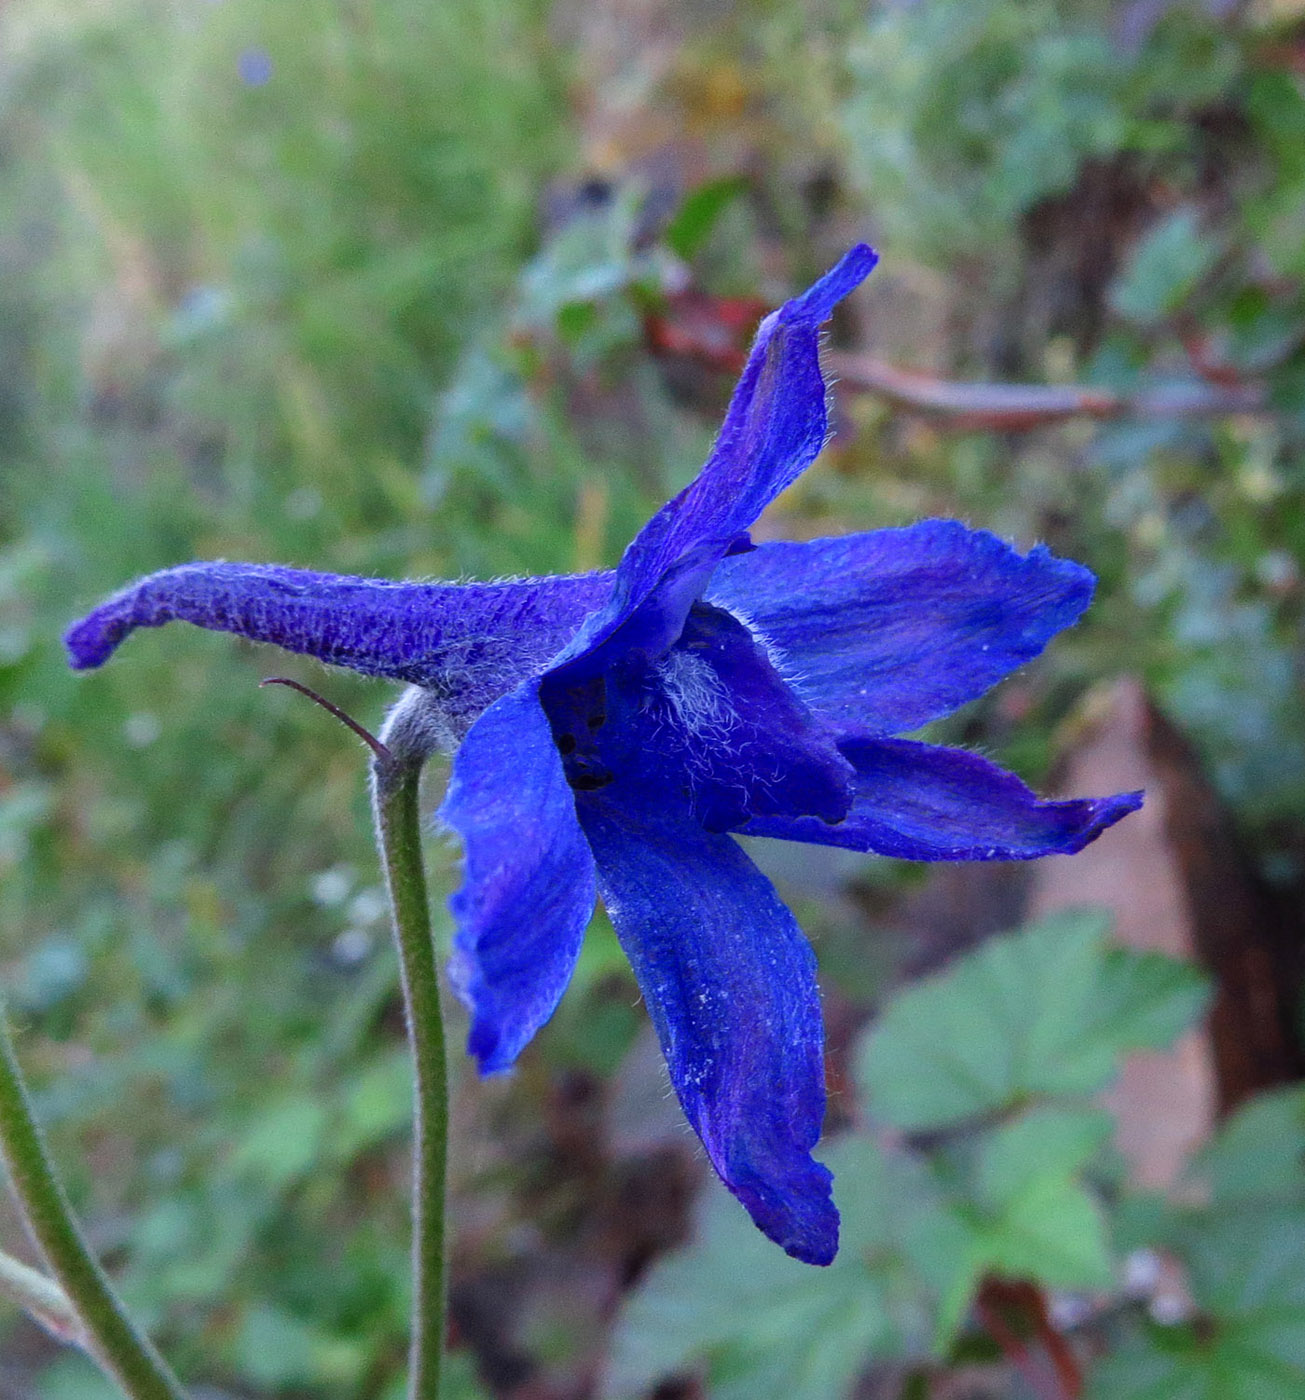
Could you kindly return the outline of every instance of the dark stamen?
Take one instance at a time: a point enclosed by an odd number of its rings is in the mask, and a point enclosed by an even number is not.
[[[568,733],[564,733],[557,738],[556,743],[558,749],[561,754],[565,756],[574,752],[577,746],[577,742],[573,734]]]
[[[260,687],[271,685],[285,686],[304,695],[341,722],[370,747],[378,760],[384,763],[393,762],[393,755],[389,748],[368,730],[341,709],[310,688],[293,679],[281,677],[272,677],[260,681]]]
[[[575,790],[581,792],[590,792],[599,790],[605,787],[613,781],[613,775],[609,773],[601,773],[597,774],[581,774],[569,779],[570,786]]]
[[[590,714],[586,721],[587,727],[590,731],[596,731],[602,727],[606,722],[606,715],[602,713]]]

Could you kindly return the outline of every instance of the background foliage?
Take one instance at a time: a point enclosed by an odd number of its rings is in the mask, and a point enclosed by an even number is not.
[[[1301,570],[1305,555],[1305,49],[1291,7],[1111,0],[582,6],[515,0],[172,4],[157,0],[14,0],[0,19],[0,971],[59,1156],[99,1246],[181,1370],[225,1395],[391,1400],[404,1353],[407,1077],[358,752],[311,709],[255,685],[271,668],[324,684],[298,663],[185,629],[135,639],[120,663],[88,678],[67,673],[58,638],[69,619],[135,574],[192,557],[248,558],[395,576],[526,573],[607,565],[650,508],[697,470],[752,319],[862,235],[879,244],[884,270],[834,331],[837,342],[943,378],[1058,383],[1191,400],[1230,386],[1260,396],[1256,412],[1145,414],[1010,433],[927,423],[846,392],[838,441],[767,522],[773,534],[840,533],[945,513],[1085,560],[1102,580],[1093,613],[1018,683],[951,722],[948,732],[1045,781],[1095,685],[1134,674],[1195,746],[1275,907],[1299,907],[1305,857],[1305,716]],[[1088,1395],[1129,1399],[1297,1395],[1305,1346],[1305,1109],[1293,1088],[1249,1104],[1223,1126],[1173,1201],[1131,1187],[1093,1094],[1125,1050],[1167,1042],[1198,1016],[1206,994],[1194,971],[1108,946],[1099,922],[1070,918],[979,948],[934,980],[900,989],[916,959],[903,903],[920,896],[920,873],[860,858],[799,871],[773,864],[821,948],[829,1015],[860,1040],[831,1141],[850,1242],[826,1274],[793,1267],[704,1186],[686,1145],[669,1110],[630,979],[600,919],[567,1002],[511,1083],[475,1086],[460,1069],[455,1310],[463,1396],[913,1395],[999,1355],[985,1279],[1038,1285],[1087,1370]],[[7,1318],[0,1385],[47,1400],[94,1395],[90,1373]],[[1127,1283],[1138,1258],[1172,1261],[1188,1300],[1170,1317]],[[387,689],[333,673],[331,698],[374,723]],[[1007,1365],[991,1393],[1017,1395],[1038,1382]],[[435,888],[449,887],[454,854],[434,845]]]

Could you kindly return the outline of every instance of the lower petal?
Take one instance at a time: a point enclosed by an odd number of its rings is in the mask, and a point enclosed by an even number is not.
[[[708,834],[687,816],[639,803],[637,794],[626,792],[625,801],[582,799],[580,814],[598,869],[599,889],[653,1019],[676,1092],[714,1167],[763,1232],[798,1260],[828,1264],[837,1250],[838,1216],[831,1199],[829,1171],[809,1155],[819,1137],[825,1106],[822,1023],[812,950],[770,884],[729,836]]]
[[[853,810],[843,822],[833,826],[808,818],[757,818],[741,828],[743,834],[843,847],[906,859],[930,861],[1020,860],[1079,851],[1113,823],[1143,805],[1141,791],[1095,799],[1043,800],[1018,778],[976,754],[906,740],[857,738],[840,742],[840,749],[857,770]]]
[[[440,817],[461,836],[465,848],[464,883],[449,901],[456,923],[450,980],[473,1016],[468,1047],[484,1074],[506,1070],[554,1010],[570,979],[595,899],[594,863],[576,815],[575,802],[532,681],[500,699],[476,721],[456,755]]]

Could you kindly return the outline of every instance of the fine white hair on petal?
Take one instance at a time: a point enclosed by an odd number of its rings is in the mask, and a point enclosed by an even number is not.
[[[725,685],[713,667],[702,658],[683,650],[673,649],[657,664],[657,675],[662,697],[687,730],[701,734],[708,731],[725,733],[734,726],[737,717]]]
[[[769,663],[780,676],[791,684],[800,679],[800,673],[794,670],[788,654],[771,640],[746,609],[741,607],[732,599],[728,607],[711,597],[709,588],[705,599],[711,606],[733,618],[746,628],[753,642],[761,648]]]

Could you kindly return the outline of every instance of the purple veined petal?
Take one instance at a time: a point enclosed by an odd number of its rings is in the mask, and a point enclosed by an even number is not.
[[[813,286],[763,320],[710,457],[695,480],[657,512],[627,548],[618,568],[611,597],[559,660],[572,682],[605,672],[618,657],[656,658],[672,644],[717,562],[739,547],[760,511],[812,463],[828,437],[827,388],[818,357],[820,327],[836,305],[867,277],[878,259],[868,246],[856,245]]]
[[[181,620],[209,629],[228,632],[369,674],[432,687],[462,702],[466,715],[474,715],[537,670],[563,646],[610,590],[611,574],[562,577],[489,584],[436,584],[392,582],[327,574],[272,565],[200,561],[151,574],[114,595],[70,628],[64,638],[74,669],[99,667],[133,630]]]
[[[449,902],[456,924],[449,980],[473,1016],[467,1047],[485,1074],[506,1070],[555,1009],[569,981],[595,901],[594,861],[577,819],[574,799],[532,680],[499,700],[476,721],[455,756],[449,786],[438,815],[461,837],[464,848],[464,882]]]
[[[753,815],[813,815],[827,822],[839,822],[851,808],[853,769],[836,747],[835,736],[800,700],[773,667],[764,649],[740,621],[722,610],[695,603],[675,645],[660,660],[643,667],[619,667],[602,681],[600,710],[594,684],[577,689],[560,687],[553,674],[545,677],[540,693],[575,785],[600,785],[615,775],[638,772],[640,784],[653,800],[686,801],[695,819],[709,831],[732,830]]]
[[[805,1263],[828,1264],[837,1250],[838,1215],[831,1198],[831,1173],[809,1155],[820,1134],[825,1105],[822,1022],[811,949],[773,888],[730,837],[706,833],[690,817],[653,804],[632,784],[619,801],[606,793],[576,803],[598,867],[599,890],[644,995],[680,1102],[717,1172],[766,1235]]]
[[[992,534],[946,520],[930,520],[906,527],[801,543],[774,543],[721,562],[707,589],[708,599],[747,618],[782,657],[795,689],[817,713],[845,731],[888,735],[913,730],[978,696],[1012,670],[1037,655],[1054,635],[1075,622],[1091,600],[1095,580],[1087,569],[1037,546],[1024,556]]]
[[[1023,860],[1077,852],[1117,821],[1143,804],[1141,791],[1100,798],[1049,800],[1039,798],[1017,777],[974,753],[901,739],[858,738],[841,741],[840,749],[857,770],[856,791],[851,814],[841,823],[832,827],[809,818],[757,818],[740,829],[743,834],[828,845],[919,861]]]

